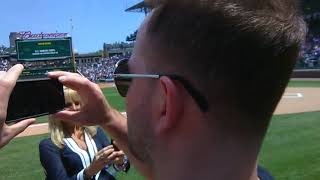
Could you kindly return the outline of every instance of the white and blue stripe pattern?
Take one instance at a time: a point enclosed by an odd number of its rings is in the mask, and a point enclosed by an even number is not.
[[[64,138],[64,141],[67,146],[75,153],[80,157],[82,163],[83,169],[83,170],[78,173],[77,175],[77,179],[80,180],[84,180],[84,169],[87,168],[93,160],[96,153],[97,153],[97,149],[96,144],[92,138],[84,131],[85,140],[85,144],[86,142],[88,152],[80,148],[74,140],[75,139],[69,138]],[[100,173],[100,171],[96,174],[95,179],[98,180]]]

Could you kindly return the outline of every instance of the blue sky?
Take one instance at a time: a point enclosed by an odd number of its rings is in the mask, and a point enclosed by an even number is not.
[[[126,36],[132,33],[138,28],[144,17],[144,13],[128,13],[123,11],[129,6],[140,0],[32,0],[28,1],[20,0],[1,0],[1,6],[0,33],[0,44],[7,46],[9,46],[9,36],[10,32],[30,31],[34,33],[47,32],[62,32],[71,33],[71,25],[70,18],[74,27],[72,33],[74,47],[78,52],[83,53],[96,51],[102,48],[104,42],[109,43],[117,41],[125,41]]]

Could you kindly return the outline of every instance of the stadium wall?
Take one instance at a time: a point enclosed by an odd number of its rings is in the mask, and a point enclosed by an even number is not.
[[[303,70],[294,70],[293,75],[292,73],[292,78],[320,78],[320,69],[305,69]]]

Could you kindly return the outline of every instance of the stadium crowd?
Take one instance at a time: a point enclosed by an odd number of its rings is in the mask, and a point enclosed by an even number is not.
[[[305,16],[305,20],[309,25],[309,31],[307,35],[306,40],[301,50],[300,54],[300,58],[297,64],[297,68],[320,68],[320,35],[318,25],[320,21],[320,12],[316,12]]]
[[[319,34],[315,34],[309,33],[306,39],[306,42],[302,49],[301,54],[301,59],[299,62],[299,67],[304,68],[315,68],[320,67],[319,60],[320,62],[320,36]]]
[[[9,62],[5,59],[0,58],[0,71],[7,71],[10,67],[9,66]]]
[[[101,61],[100,61],[96,63],[84,63],[77,65],[77,69],[87,78],[92,81],[95,82],[107,81],[112,79],[112,75],[116,64],[119,60],[126,58],[127,58],[131,55],[126,55],[124,56],[115,56],[108,58],[102,58]]]

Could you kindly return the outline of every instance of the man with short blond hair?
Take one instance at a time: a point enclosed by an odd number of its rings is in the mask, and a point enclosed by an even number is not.
[[[63,111],[56,114],[57,118],[87,125],[100,125],[118,142],[119,148],[123,149],[140,172],[147,177],[162,180],[196,179],[207,180],[254,180],[258,179],[255,169],[258,155],[272,115],[287,85],[301,45],[304,39],[306,28],[295,1],[267,0],[226,1],[221,0],[191,1],[157,1],[153,9],[140,28],[132,56],[129,60],[123,60],[118,63],[114,75],[115,83],[120,94],[126,98],[127,119],[109,105],[98,86],[77,74],[62,72],[49,73],[50,78],[57,78],[65,85],[78,91],[83,100],[84,104],[78,112]]]

